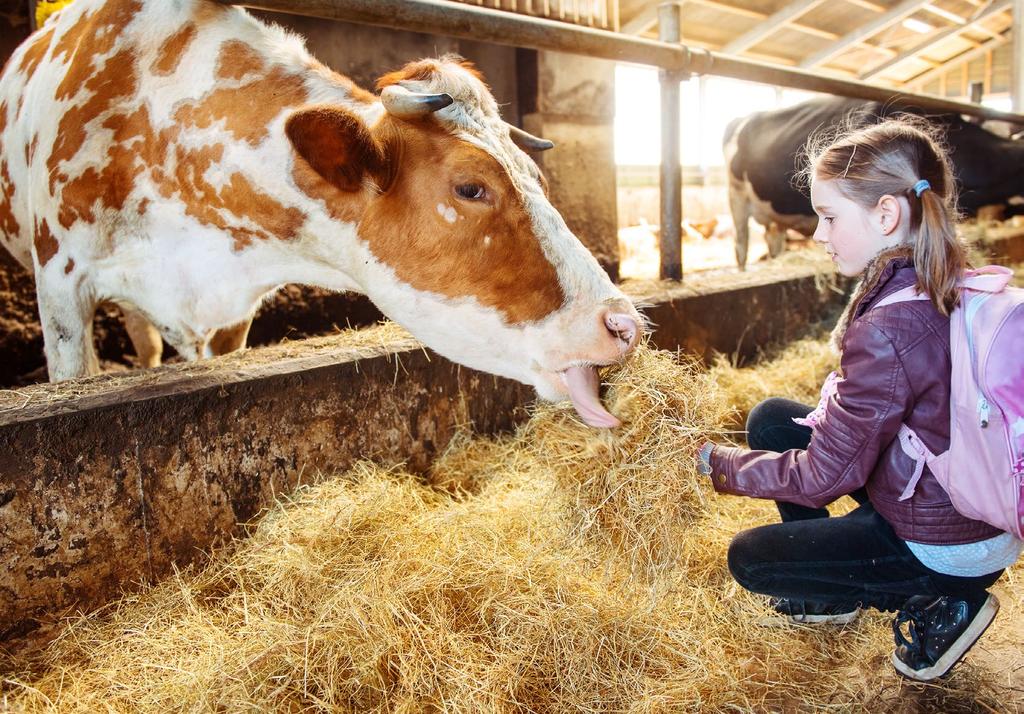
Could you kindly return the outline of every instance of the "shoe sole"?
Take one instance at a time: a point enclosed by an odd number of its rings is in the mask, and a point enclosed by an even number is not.
[[[857,619],[860,613],[859,608],[847,613],[824,615],[792,615],[787,618],[791,623],[798,624],[822,624],[845,625],[850,623]]]
[[[999,609],[998,599],[990,593],[988,598],[970,625],[933,666],[919,670],[914,670],[899,659],[894,651],[891,656],[892,663],[897,671],[903,676],[917,681],[928,682],[943,676],[955,666],[985,632],[994,619]]]
[[[758,625],[763,627],[778,628],[792,627],[794,625],[831,625],[840,626],[850,624],[860,616],[860,608],[852,612],[835,615],[818,615],[796,616],[779,615],[760,618],[754,622]]]

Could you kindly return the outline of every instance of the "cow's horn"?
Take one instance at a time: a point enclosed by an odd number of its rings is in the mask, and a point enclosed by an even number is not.
[[[537,137],[523,130],[509,124],[509,131],[512,141],[521,148],[527,151],[544,151],[554,147],[554,143],[548,140]]]
[[[389,114],[401,119],[415,119],[437,111],[452,104],[454,100],[451,95],[446,93],[432,94],[412,92],[399,85],[391,85],[384,88],[381,93],[381,100],[384,107]]]

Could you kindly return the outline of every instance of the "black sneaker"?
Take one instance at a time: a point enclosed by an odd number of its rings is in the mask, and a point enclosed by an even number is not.
[[[892,623],[896,647],[892,655],[893,666],[904,676],[919,681],[929,681],[946,675],[982,635],[994,619],[999,607],[997,598],[987,592],[971,600],[957,599],[947,596],[916,596],[909,599]],[[904,624],[908,632],[904,636]]]
[[[798,624],[828,624],[843,625],[851,623],[859,616],[860,610],[859,606],[846,606],[825,604],[786,598],[772,598],[770,604],[773,609],[786,617],[790,622]]]

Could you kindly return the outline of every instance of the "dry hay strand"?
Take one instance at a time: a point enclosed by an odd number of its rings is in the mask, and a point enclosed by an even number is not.
[[[962,665],[947,684],[915,689],[899,683],[886,660],[891,636],[884,616],[866,617],[850,628],[758,626],[767,613],[763,600],[734,584],[725,565],[728,542],[740,530],[775,520],[774,505],[749,499],[713,498],[687,450],[719,411],[708,378],[662,354],[641,352],[634,373],[610,374],[609,402],[632,436],[609,446],[610,435],[586,430],[561,408],[542,407],[515,437],[462,442],[446,454],[434,477],[463,476],[457,499],[402,472],[361,463],[344,477],[303,488],[256,523],[250,537],[213,556],[206,566],[178,574],[147,592],[123,599],[105,612],[73,621],[38,660],[22,662],[3,682],[5,705],[16,711],[142,711],[614,712],[741,711],[889,709],[911,696],[940,712],[958,710],[979,697],[995,703],[1006,692],[989,686],[997,674]],[[567,480],[569,457],[554,457],[549,448],[558,443],[576,454],[585,469],[625,469],[618,459],[645,458],[646,473],[631,474],[658,495],[666,477],[688,483],[691,510],[684,521],[668,589],[635,577],[635,557],[608,538],[580,537],[577,499],[588,479]],[[640,396],[629,394],[628,374],[641,383]],[[705,391],[680,397],[678,389]],[[484,478],[473,477],[475,459]],[[681,409],[673,427],[670,409]]]
[[[636,575],[650,576],[673,569],[694,518],[708,510],[698,480],[690,466],[701,443],[716,436],[724,419],[723,403],[715,383],[695,360],[645,348],[638,351],[629,364],[606,375],[606,405],[624,424],[615,430],[594,430],[581,423],[567,404],[541,405],[519,434],[522,449],[534,457],[538,474],[551,474],[555,479],[581,535],[604,539],[623,552]]]
[[[827,338],[819,337],[804,338],[791,343],[770,359],[764,359],[753,366],[738,367],[724,355],[717,355],[709,373],[726,397],[729,417],[726,424],[730,429],[744,430],[747,417],[752,409],[764,399],[781,396],[814,406],[819,402],[821,386],[828,374],[839,366],[839,358],[829,345]]]

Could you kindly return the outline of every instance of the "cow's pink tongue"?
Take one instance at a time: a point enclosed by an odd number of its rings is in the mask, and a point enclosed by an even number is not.
[[[607,411],[600,402],[598,394],[599,382],[597,368],[592,366],[577,366],[568,368],[565,372],[565,379],[573,405],[583,421],[590,426],[612,428],[620,425],[619,420]]]

